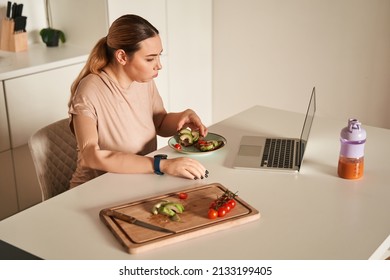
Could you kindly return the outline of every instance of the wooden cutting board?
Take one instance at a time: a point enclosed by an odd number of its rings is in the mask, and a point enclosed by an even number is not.
[[[187,200],[179,200],[178,194],[180,191],[163,195],[104,209],[100,211],[100,218],[124,247],[128,253],[135,254],[189,239],[195,237],[230,228],[256,220],[260,218],[260,212],[241,199],[239,195],[235,198],[237,206],[223,217],[219,217],[215,219],[209,219],[207,215],[210,204],[218,197],[219,197],[228,189],[218,183],[211,184],[181,191],[188,194]],[[161,200],[165,200],[182,203],[185,208],[184,213],[180,214],[180,221],[176,222],[161,214],[155,215],[151,213],[153,206]],[[175,231],[177,233],[166,233],[153,230],[119,220],[104,214],[105,210],[114,210],[134,217],[139,220]]]

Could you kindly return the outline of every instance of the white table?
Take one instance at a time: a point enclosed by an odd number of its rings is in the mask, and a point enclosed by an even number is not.
[[[257,106],[209,127],[210,131],[225,136],[228,142],[225,148],[209,155],[195,155],[210,171],[209,179],[194,181],[168,176],[106,174],[74,189],[26,210],[0,222],[0,239],[44,259],[359,259],[382,258],[390,246],[390,238],[386,240],[390,233],[390,186],[388,178],[390,171],[388,142],[390,138],[390,130],[366,126],[367,136],[364,179],[359,180],[345,180],[338,177],[336,173],[339,149],[339,133],[347,121],[334,120],[317,116],[314,121],[303,165],[299,174],[292,174],[232,169],[232,164],[242,135],[269,134],[284,136],[299,136],[305,115]],[[241,198],[260,211],[261,216],[259,220],[227,230],[202,236],[137,255],[129,255],[100,220],[98,214],[101,209],[144,198],[216,182],[220,183],[239,194]],[[172,158],[181,155],[166,147],[158,151],[166,153]]]

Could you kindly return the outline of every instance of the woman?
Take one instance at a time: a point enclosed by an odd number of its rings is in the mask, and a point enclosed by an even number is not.
[[[165,137],[171,136],[184,126],[199,130],[200,135],[206,136],[207,130],[196,113],[189,109],[179,113],[167,113],[153,79],[158,76],[158,71],[161,70],[160,56],[162,52],[162,45],[158,30],[143,18],[135,15],[124,15],[116,20],[111,26],[107,36],[99,40],[93,49],[86,64],[77,78],[72,85],[69,105],[70,125],[76,137],[78,145],[78,159],[77,168],[71,180],[71,188],[83,183],[106,172],[123,173],[146,173],[167,174],[192,179],[202,179],[207,176],[208,172],[202,164],[195,160],[184,157],[169,159],[149,157],[145,155],[157,149],[156,134]]]

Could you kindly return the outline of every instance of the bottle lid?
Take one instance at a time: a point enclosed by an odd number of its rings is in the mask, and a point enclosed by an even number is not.
[[[366,131],[361,126],[361,121],[360,123],[357,119],[351,118],[348,121],[348,126],[342,129],[340,136],[344,139],[346,140],[353,141],[362,141],[366,140]]]

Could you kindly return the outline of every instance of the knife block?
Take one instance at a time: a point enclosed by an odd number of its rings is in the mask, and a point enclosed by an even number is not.
[[[27,32],[21,32],[15,33],[14,30],[15,21],[11,19],[2,19],[1,26],[0,45],[0,49],[6,51],[17,52],[26,51],[28,47],[27,40]]]

